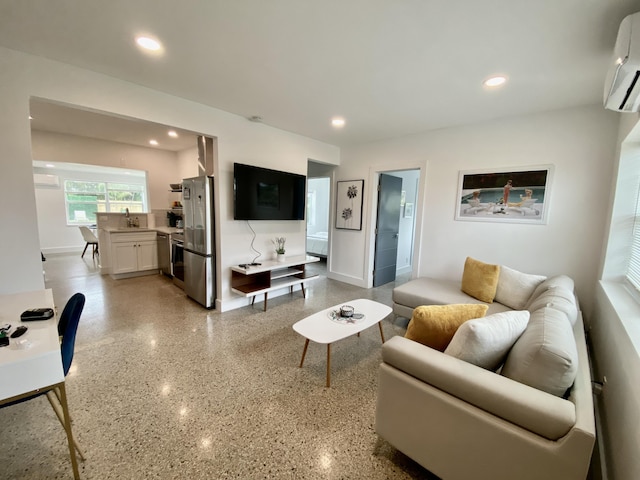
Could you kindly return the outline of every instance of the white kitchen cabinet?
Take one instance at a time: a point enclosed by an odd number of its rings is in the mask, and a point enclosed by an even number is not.
[[[159,269],[157,246],[157,241],[154,234],[152,241],[142,241],[138,243],[138,250],[137,254],[138,260],[138,271],[146,270]]]
[[[115,275],[153,270],[158,270],[158,264],[156,232],[141,232],[139,233],[111,233],[111,260],[112,262],[111,273]]]

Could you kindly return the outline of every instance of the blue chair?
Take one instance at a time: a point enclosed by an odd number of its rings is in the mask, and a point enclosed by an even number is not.
[[[68,374],[73,359],[75,342],[77,329],[82,311],[85,303],[85,296],[81,293],[75,293],[68,301],[64,308],[59,320],[58,327],[58,331],[61,338],[61,355],[62,359],[64,376]],[[62,400],[60,388],[56,387],[45,391],[41,391],[33,395],[19,399],[9,403],[1,405],[0,408],[4,408],[36,398],[45,395],[49,401],[61,424],[66,429],[64,414],[62,406]],[[81,459],[85,460],[84,456],[71,432],[68,432],[73,444]]]
[[[85,296],[81,293],[76,293],[67,302],[59,318],[58,325],[58,332],[60,337],[64,337],[67,328],[69,323],[72,318],[80,318],[85,302]],[[72,345],[75,343],[75,330],[73,333],[74,341]],[[71,353],[71,360],[73,357],[73,350]],[[70,359],[69,366],[71,361]]]

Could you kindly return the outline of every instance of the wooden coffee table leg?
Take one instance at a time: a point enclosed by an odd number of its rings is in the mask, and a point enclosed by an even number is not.
[[[382,343],[386,342],[385,341],[385,340],[382,327],[381,320],[378,324],[380,332]]]
[[[307,350],[307,348],[309,343],[309,339],[306,339],[305,343],[301,360],[299,367],[300,368],[302,368],[305,357]]]
[[[330,345],[332,344],[327,344],[327,370],[326,383],[326,387],[330,388],[330,377],[331,373],[330,360]]]

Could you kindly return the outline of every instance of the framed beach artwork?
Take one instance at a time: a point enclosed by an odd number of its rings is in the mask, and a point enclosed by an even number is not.
[[[349,181],[337,181],[336,211],[336,229],[362,230],[363,186],[364,188],[364,180],[351,180]]]
[[[460,172],[455,219],[463,221],[482,221],[508,223],[546,224],[550,199],[550,188],[552,173],[552,165],[542,165],[517,168],[489,169]]]

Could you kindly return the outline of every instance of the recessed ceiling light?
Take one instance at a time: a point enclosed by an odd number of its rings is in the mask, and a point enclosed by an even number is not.
[[[162,47],[161,43],[157,40],[148,36],[137,36],[136,39],[136,43],[142,48],[149,51],[155,52],[160,51]]]
[[[177,138],[178,136],[177,132],[176,132],[172,130],[168,131],[168,136],[169,136],[173,138]]]
[[[35,118],[33,116],[29,115],[29,120],[33,120]]]
[[[154,146],[157,146],[158,145],[158,141],[154,139],[152,139],[149,141],[149,145],[150,144]]]
[[[334,117],[331,121],[332,126],[336,128],[340,128],[344,127],[345,123],[345,121],[343,118],[339,117]]]
[[[497,75],[486,79],[483,83],[483,85],[489,87],[496,87],[502,85],[507,82],[507,77],[502,75]]]

